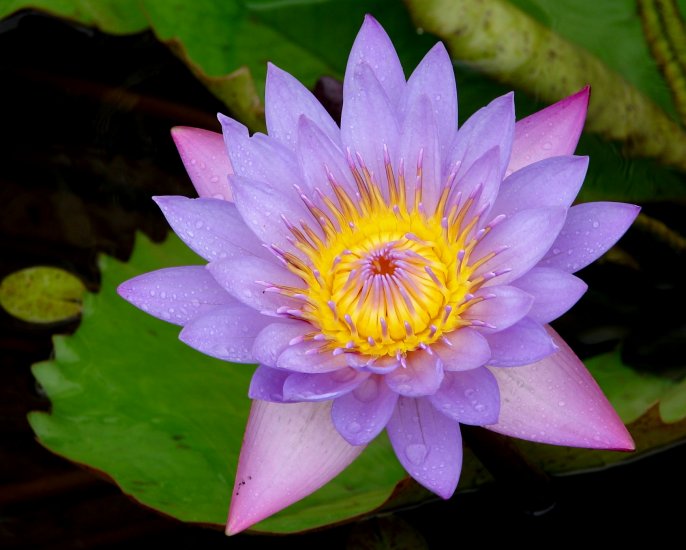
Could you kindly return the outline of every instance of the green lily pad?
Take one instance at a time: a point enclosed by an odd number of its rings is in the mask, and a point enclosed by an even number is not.
[[[0,306],[13,316],[25,321],[33,323],[53,323],[73,319],[81,313],[81,303],[85,288],[79,278],[68,272],[59,268],[51,267],[31,267],[12,273],[3,279],[0,285]]]

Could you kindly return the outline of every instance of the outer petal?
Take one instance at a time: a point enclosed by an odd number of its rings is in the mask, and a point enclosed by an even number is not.
[[[584,123],[590,94],[590,87],[586,86],[583,90],[517,122],[515,126],[514,139],[510,161],[508,168],[508,174],[514,172],[527,165],[549,157],[572,154],[576,148]]]
[[[402,395],[415,397],[434,394],[439,388],[444,376],[441,360],[436,354],[431,354],[418,349],[407,356],[407,366],[397,368],[385,376],[385,381],[392,390]]]
[[[575,276],[557,269],[537,267],[531,270],[512,284],[516,287],[520,288],[534,297],[534,301],[530,311],[527,315],[538,322],[547,323],[557,318],[571,308],[581,297],[587,289],[587,284]]]
[[[163,320],[180,325],[184,325],[194,318],[219,306],[237,305],[237,301],[219,286],[203,266],[186,266],[182,267],[168,268],[143,274],[120,284],[117,290],[120,296],[147,313]]]
[[[261,365],[255,370],[252,378],[248,392],[248,396],[253,399],[280,403],[287,402],[283,395],[283,388],[285,380],[290,376],[288,372]]]
[[[405,79],[403,70],[392,42],[380,24],[372,16],[367,15],[351,49],[347,64],[344,82],[344,110],[346,102],[356,92],[352,85],[353,77],[361,63],[365,63],[373,69],[376,79],[380,82],[385,93],[392,103],[394,107],[398,105],[405,88]]]
[[[333,371],[347,367],[347,359],[344,354],[336,355],[328,351],[324,352],[317,351],[320,345],[318,342],[304,342],[290,345],[279,355],[275,367],[296,372],[309,373],[324,373]]]
[[[332,479],[353,461],[363,450],[365,446],[352,446],[339,435],[330,419],[330,402],[281,404],[258,401],[253,401],[239,460],[234,489],[227,524],[227,534],[235,534],[310,494]]]
[[[232,193],[228,181],[228,175],[234,173],[225,148],[223,138],[220,133],[189,127],[176,127],[170,132],[186,169],[199,196],[203,197],[228,200],[232,200]]]
[[[359,371],[350,367],[346,367],[330,373],[313,374],[299,373],[290,374],[283,385],[283,393],[285,398],[291,401],[319,401],[335,399],[353,390],[369,377],[371,373]]]
[[[222,260],[210,263],[207,268],[218,283],[230,294],[245,304],[263,313],[276,315],[276,310],[282,306],[288,306],[294,309],[299,304],[296,300],[275,292],[275,285],[282,285],[298,287],[302,284],[302,280],[280,265],[253,257]]]
[[[445,499],[450,498],[456,488],[462,466],[462,448],[459,424],[436,410],[427,398],[414,399],[400,396],[395,411],[387,426],[388,435],[399,461],[413,478],[428,489]]]
[[[633,205],[621,203],[599,202],[594,202],[576,205],[570,209],[564,226],[548,253],[542,260],[539,265],[543,267],[553,267],[569,272],[575,272],[588,265],[607,251],[626,231],[639,213],[640,207]]]
[[[487,325],[477,329],[486,333],[491,333],[500,331],[510,327],[527,315],[535,299],[530,294],[513,286],[501,285],[481,289],[475,293],[475,297],[484,298],[472,306],[462,315],[465,319],[482,321]]]
[[[303,335],[311,330],[310,325],[302,322],[293,322],[285,320],[283,322],[273,323],[264,327],[256,337],[253,346],[252,354],[257,362],[270,367],[276,367],[278,358],[289,346],[291,341],[301,339]]]
[[[524,319],[506,330],[493,334],[486,335],[493,354],[488,365],[500,367],[515,367],[530,364],[554,353],[557,349],[552,339],[540,324],[528,318]]]
[[[386,426],[394,410],[399,395],[393,391],[383,382],[382,377],[374,375],[363,382],[353,391],[342,396],[334,401],[332,409],[332,419],[339,433],[350,443],[354,445],[361,445],[366,444],[376,437]]]
[[[211,261],[222,258],[233,258],[252,255],[275,261],[273,255],[268,252],[243,221],[234,204],[222,200],[201,198],[194,199],[178,196],[161,196],[153,198],[159,207],[174,231],[191,249],[204,258]]]
[[[634,444],[624,425],[588,371],[567,345],[549,326],[548,331],[559,348],[558,352],[534,364],[512,369],[491,369],[498,382],[501,394],[501,407],[498,423],[487,427],[492,430],[504,434],[530,440],[560,445],[621,450],[634,450]]]
[[[500,408],[500,396],[499,389],[495,376],[485,367],[462,372],[446,373],[446,377],[438,392],[429,398],[434,407],[451,418],[461,423],[481,426],[497,422]]]
[[[487,363],[491,356],[491,351],[488,342],[484,336],[472,328],[465,327],[448,334],[444,337],[447,342],[442,342],[432,345],[432,349],[441,359],[445,371],[457,371],[468,370],[480,367]]]
[[[340,132],[338,126],[313,94],[295,78],[291,75],[268,62],[265,96],[265,115],[269,136],[288,146],[291,150],[295,150],[297,142],[297,127],[300,116],[304,115],[314,122],[320,130],[326,134],[334,143],[340,143]]]
[[[191,347],[211,356],[227,361],[243,363],[253,363],[252,347],[256,336],[271,319],[245,306],[239,305],[213,309],[207,313],[194,319],[186,325],[179,335],[179,339]]]

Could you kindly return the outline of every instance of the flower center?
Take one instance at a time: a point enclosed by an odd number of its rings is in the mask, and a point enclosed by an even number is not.
[[[433,213],[429,216],[423,212],[420,165],[412,205],[408,206],[407,188],[401,175],[398,182],[388,161],[386,167],[387,193],[383,193],[363,164],[360,169],[350,160],[350,167],[358,186],[354,200],[342,186],[330,178],[330,184],[337,202],[321,193],[322,208],[300,194],[322,229],[319,234],[302,221],[299,228],[286,221],[304,258],[278,250],[290,269],[304,281],[306,290],[280,287],[281,292],[302,302],[300,309],[288,309],[286,313],[310,323],[314,329],[305,338],[320,341],[322,350],[331,350],[335,353],[355,352],[376,358],[384,356],[402,357],[409,352],[435,343],[447,333],[478,322],[463,318],[464,311],[481,299],[472,295],[490,276],[474,277],[475,270],[496,253],[490,253],[475,261],[471,258],[475,246],[495,223],[476,231],[480,212],[473,212],[476,195],[463,199],[452,191],[454,174],[449,177]]]

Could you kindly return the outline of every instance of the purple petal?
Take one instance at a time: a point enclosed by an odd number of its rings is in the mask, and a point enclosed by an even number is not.
[[[170,132],[186,169],[197,192],[200,197],[220,199],[232,201],[232,193],[228,181],[228,175],[234,173],[225,148],[222,135],[215,132],[189,127],[176,127]]]
[[[498,284],[505,284],[518,278],[534,266],[548,251],[564,224],[566,209],[559,207],[550,207],[521,211],[498,224],[478,243],[470,257],[476,260],[492,252],[498,252],[495,256],[476,269],[475,276],[484,275],[490,272],[500,273],[505,270],[509,270],[486,282],[484,286],[488,287]]]
[[[235,534],[310,494],[328,482],[345,468],[364,450],[364,446],[352,446],[341,437],[333,426],[330,416],[331,403],[304,403],[282,404],[253,401],[239,460],[227,525],[227,534]]]
[[[527,315],[538,322],[547,323],[557,318],[571,308],[581,297],[587,289],[587,285],[577,277],[566,272],[551,268],[536,267],[511,284],[534,296],[534,301],[530,311]]]
[[[159,196],[153,198],[176,234],[195,252],[208,261],[224,258],[232,258],[252,255],[275,261],[274,257],[270,254],[243,221],[235,205],[224,200],[202,198],[194,199],[178,196]]]
[[[445,379],[439,391],[429,398],[434,407],[454,420],[464,424],[479,425],[493,424],[498,421],[500,406],[500,396],[498,384],[493,374],[485,366],[467,371],[446,373]]]
[[[491,212],[492,217],[500,214],[511,215],[521,210],[551,206],[561,206],[567,208],[571,205],[583,182],[588,165],[588,157],[563,156],[546,159],[523,168],[506,179],[501,186],[498,198]]]
[[[427,53],[408,80],[401,108],[403,116],[419,98],[424,95],[430,100],[434,119],[437,129],[441,157],[446,157],[450,144],[454,141],[457,130],[457,95],[454,71],[450,57],[443,44],[439,42]]]
[[[301,115],[305,115],[310,120],[335,143],[340,143],[340,131],[337,125],[325,109],[309,90],[291,75],[268,62],[265,96],[265,114],[269,136],[281,142],[292,150],[296,149],[298,121]]]
[[[633,205],[621,203],[601,202],[594,202],[576,205],[570,208],[563,228],[548,253],[542,260],[539,265],[543,267],[550,267],[569,272],[575,272],[588,265],[607,251],[626,231],[639,213],[640,207]]]
[[[543,159],[556,156],[571,155],[576,148],[583,126],[586,114],[590,92],[588,85],[582,90],[552,105],[517,122],[515,126],[514,139],[510,161],[508,168],[508,174],[514,172],[525,166]]]
[[[321,401],[334,399],[352,391],[370,376],[370,372],[363,372],[349,367],[345,367],[334,372],[318,374],[295,373],[288,376],[283,387],[283,396],[290,401]]]
[[[252,399],[281,403],[286,402],[283,395],[283,389],[284,383],[289,374],[288,372],[260,365],[253,374],[248,392],[248,396]]]
[[[186,325],[179,335],[179,339],[191,347],[205,354],[227,361],[242,363],[254,363],[255,359],[252,354],[253,343],[256,336],[271,319],[245,306],[237,305],[214,309],[194,319]]]
[[[457,162],[461,162],[457,174],[457,181],[461,181],[461,176],[470,168],[473,163],[491,149],[498,146],[500,154],[500,161],[499,168],[500,174],[504,174],[509,160],[514,130],[514,112],[513,93],[509,93],[494,100],[489,104],[473,114],[458,131],[454,145],[449,156],[450,160],[447,166],[447,170],[452,170]]]
[[[348,366],[346,354],[334,355],[329,351],[318,351],[322,343],[306,341],[301,343],[291,345],[284,350],[279,356],[276,363],[276,367],[282,369],[305,373],[324,373],[334,371]]]
[[[332,419],[338,431],[351,445],[364,445],[374,439],[386,426],[394,410],[399,395],[391,390],[383,381],[382,376],[374,375],[363,382],[353,391],[342,396],[334,401],[332,409]]]
[[[487,363],[491,356],[490,347],[485,337],[472,328],[464,327],[443,336],[446,343],[442,342],[432,345],[432,349],[440,358],[446,371],[459,371],[468,370],[480,367]]]
[[[394,107],[398,105],[405,88],[405,79],[403,70],[392,42],[380,24],[371,15],[366,15],[362,26],[353,44],[348,60],[344,80],[344,111],[345,104],[356,93],[357,89],[351,85],[354,75],[361,64],[366,64],[372,68],[374,76],[380,83],[385,94],[391,101]]]
[[[489,365],[499,367],[516,367],[536,362],[558,350],[555,344],[542,325],[528,318],[525,318],[511,327],[500,332],[486,336],[490,346],[492,354]]]
[[[158,270],[135,277],[119,285],[117,293],[132,304],[153,316],[178,325],[184,325],[194,318],[219,306],[237,304],[236,300],[220,287],[206,270],[204,266],[185,266]]]
[[[497,196],[501,181],[501,173],[499,165],[500,152],[498,147],[494,147],[486,152],[472,163],[470,167],[461,175],[457,187],[458,195],[453,191],[452,196],[449,200],[449,206],[453,207],[454,198],[461,197],[458,204],[462,205],[469,200],[474,201],[465,214],[466,223],[478,214],[481,220],[488,219],[488,213]],[[481,223],[479,227],[485,224]]]
[[[431,395],[439,388],[444,376],[441,360],[436,354],[430,354],[422,350],[417,350],[407,355],[407,365],[395,369],[385,377],[386,382],[392,390],[402,395],[413,397]]]
[[[624,425],[588,371],[567,345],[549,326],[548,331],[558,347],[559,351],[534,364],[510,369],[491,369],[498,382],[501,394],[501,407],[498,423],[487,427],[496,432],[524,439],[559,445],[620,450],[634,450],[634,444]]]
[[[289,346],[291,341],[298,339],[313,329],[308,323],[289,321],[284,320],[283,322],[273,323],[265,327],[260,332],[256,337],[253,345],[252,354],[258,363],[271,367],[276,367],[278,358]]]
[[[218,283],[230,294],[245,304],[263,313],[275,315],[278,308],[284,306],[295,308],[301,303],[293,298],[273,291],[276,285],[285,285],[291,287],[300,288],[303,284],[301,279],[289,271],[283,266],[254,257],[222,260],[210,263],[207,268]]]
[[[386,94],[369,65],[361,62],[350,79],[346,78],[346,85],[350,84],[344,91],[344,100],[342,113],[341,134],[343,145],[351,150],[353,155],[359,154],[370,172],[372,172],[377,183],[385,182],[385,147],[391,160],[396,158],[400,131],[399,122]]]
[[[402,126],[399,150],[399,158],[403,160],[408,206],[414,205],[418,172],[422,174],[421,183],[422,192],[421,199],[426,212],[432,212],[435,208],[440,192],[441,178],[441,160],[436,123],[435,124],[432,106],[427,96],[422,95],[410,106]]]
[[[513,286],[501,285],[481,289],[475,293],[475,297],[483,298],[483,300],[471,306],[463,315],[464,319],[482,321],[487,325],[477,329],[487,334],[500,331],[510,327],[526,316],[532,306],[534,298],[528,293]]]
[[[445,499],[451,497],[457,485],[462,465],[462,448],[459,424],[436,410],[428,399],[400,397],[394,412],[387,426],[387,432],[398,459],[410,475],[423,486]]]

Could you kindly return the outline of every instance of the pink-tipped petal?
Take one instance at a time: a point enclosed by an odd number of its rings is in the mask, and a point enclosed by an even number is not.
[[[584,123],[590,94],[590,86],[552,105],[517,122],[515,126],[514,139],[512,147],[512,153],[507,171],[512,173],[527,165],[549,157],[567,155],[572,154],[576,148]]]
[[[527,317],[526,317],[514,325],[503,331],[486,335],[491,349],[491,358],[488,364],[499,367],[516,367],[536,362],[554,353],[557,349],[555,343],[542,325]]]
[[[454,420],[464,424],[477,425],[481,426],[494,423],[498,421],[500,402],[499,388],[495,376],[485,367],[467,371],[446,373],[446,377],[439,391],[429,398],[436,409]]]
[[[349,445],[336,431],[330,418],[331,402],[280,404],[254,400],[251,410],[241,451],[227,524],[227,534],[236,534],[312,493],[336,476],[360,454],[365,447]]]
[[[557,318],[571,308],[581,297],[587,289],[587,284],[572,274],[552,268],[535,267],[512,284],[528,293],[534,297],[533,305],[527,315],[540,323],[547,323]]]
[[[275,368],[277,363],[278,358],[290,345],[291,341],[300,339],[312,329],[308,323],[289,321],[285,319],[283,322],[269,324],[268,326],[264,327],[256,337],[253,347],[252,353],[256,361],[264,365]]]
[[[576,272],[589,264],[598,258],[617,242],[630,226],[641,209],[637,206],[623,203],[601,202],[592,202],[577,205],[570,208],[564,225],[558,237],[552,245],[549,251],[539,264],[542,267],[550,267],[569,272]]]
[[[477,328],[480,332],[491,333],[500,331],[510,327],[522,319],[530,310],[534,300],[533,296],[522,290],[513,286],[501,285],[478,290],[474,296],[478,298],[483,298],[483,300],[474,304],[463,315],[464,319],[481,321],[487,324]]]
[[[432,345],[432,349],[440,358],[446,371],[460,371],[473,369],[485,365],[491,356],[491,351],[488,342],[484,336],[472,328],[465,327],[445,335],[446,342],[442,342]]]
[[[207,355],[227,361],[242,363],[251,363],[255,362],[252,352],[253,343],[257,335],[271,319],[243,305],[216,308],[194,319],[186,325],[179,335],[180,340],[191,347]]]
[[[427,398],[416,398],[400,397],[393,414],[387,425],[387,430],[391,443],[400,462],[411,476],[423,486],[445,499],[451,497],[457,485],[462,465],[462,447],[459,423],[437,411]]]
[[[145,312],[158,318],[179,325],[184,325],[196,317],[219,306],[237,304],[237,301],[219,286],[203,266],[184,266],[182,267],[168,268],[146,273],[131,279],[119,285],[117,292],[125,299]]]
[[[490,368],[497,380],[501,394],[501,404],[499,421],[488,428],[499,433],[524,439],[558,445],[619,450],[634,450],[634,444],[624,425],[588,371],[567,345],[549,326],[548,331],[558,347],[559,351],[534,364],[510,369]]]
[[[370,376],[369,372],[360,371],[349,367],[345,367],[334,372],[309,374],[303,373],[295,373],[288,376],[283,387],[283,394],[286,399],[292,401],[321,401],[335,399],[353,390]]]
[[[202,198],[192,199],[180,196],[159,196],[153,198],[176,234],[195,252],[208,261],[224,258],[233,258],[251,255],[274,261],[274,257],[270,254],[243,221],[234,204],[223,200]]]
[[[171,132],[182,161],[197,192],[199,197],[220,199],[232,201],[232,194],[227,175],[234,173],[224,145],[224,140],[220,133],[189,127],[174,127]]]
[[[364,63],[373,68],[374,76],[382,84],[382,89],[395,107],[400,103],[405,87],[405,78],[403,70],[393,44],[383,28],[373,16],[366,15],[362,26],[353,44],[347,63],[344,81],[344,105],[355,93],[355,87],[351,85],[353,77],[360,65]]]
[[[265,94],[265,115],[269,136],[281,142],[292,150],[296,149],[298,120],[302,114],[309,119],[325,134],[335,143],[340,144],[340,131],[337,125],[321,104],[308,89],[290,74],[270,63],[268,67]]]
[[[384,382],[382,377],[378,375],[373,375],[351,392],[340,397],[334,401],[332,409],[332,419],[338,431],[351,445],[363,445],[368,443],[376,437],[386,426],[394,410],[399,395],[391,390]]]
[[[234,259],[220,260],[209,264],[207,268],[218,283],[230,294],[243,303],[261,312],[276,315],[278,307],[287,306],[294,309],[301,303],[293,298],[274,291],[274,285],[284,285],[296,288],[302,286],[302,280],[282,266],[256,257],[245,257]]]
[[[296,372],[309,373],[326,373],[347,367],[347,361],[346,354],[335,355],[330,351],[321,351],[321,343],[314,341],[307,341],[290,345],[279,355],[275,367]]]
[[[288,400],[284,398],[283,391],[284,382],[290,376],[289,372],[260,365],[255,371],[252,377],[248,392],[248,398],[279,403],[287,402]]]
[[[392,390],[402,395],[414,397],[434,394],[440,386],[444,375],[442,363],[438,355],[421,350],[417,350],[407,355],[406,365],[395,369],[385,377],[385,381]]]

